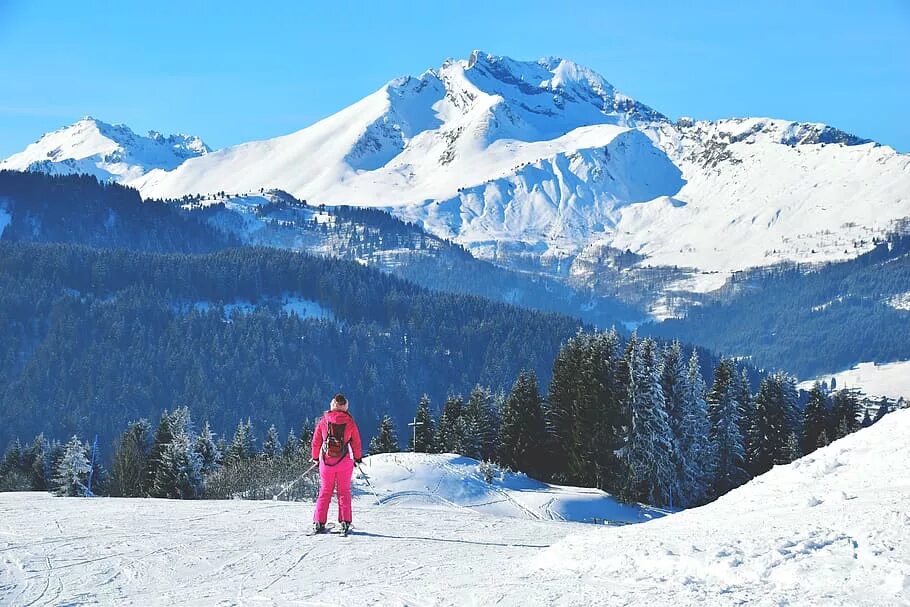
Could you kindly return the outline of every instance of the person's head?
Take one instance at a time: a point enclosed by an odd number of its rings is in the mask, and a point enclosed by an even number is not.
[[[337,410],[342,411],[348,411],[348,402],[344,395],[338,392],[333,398],[330,404],[330,410],[335,411]]]

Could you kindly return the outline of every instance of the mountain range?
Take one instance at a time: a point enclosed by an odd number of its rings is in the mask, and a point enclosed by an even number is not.
[[[276,187],[309,202],[383,208],[437,236],[463,245],[475,255],[504,265],[562,276],[574,284],[623,296],[622,280],[659,267],[667,270],[647,302],[654,316],[674,314],[668,294],[703,293],[719,289],[734,271],[789,262],[818,263],[852,258],[871,249],[874,240],[895,228],[895,222],[910,215],[910,156],[823,124],[760,118],[742,118],[714,121],[674,120],[620,92],[596,72],[561,58],[525,62],[474,51],[468,59],[449,61],[416,77],[400,77],[334,115],[292,134],[211,151],[198,137],[152,133],[147,137],[88,118],[48,135],[0,164],[0,168],[58,173],[85,172],[133,186],[149,199],[221,192],[243,194]]]

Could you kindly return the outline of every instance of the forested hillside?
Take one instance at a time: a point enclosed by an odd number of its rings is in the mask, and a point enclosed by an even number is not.
[[[144,202],[135,190],[116,184],[100,183],[93,177],[85,175],[71,175],[52,177],[39,173],[0,171],[0,212],[9,216],[9,223],[0,232],[4,241],[67,242],[100,247],[120,247],[138,250],[169,252],[207,252],[240,244],[236,239],[217,230],[198,219],[182,213],[176,206],[157,202]]]
[[[686,318],[642,327],[641,333],[696,343],[728,355],[747,356],[758,367],[786,369],[804,378],[846,369],[860,362],[885,362],[910,359],[910,268],[910,235],[895,235],[877,244],[874,250],[848,262],[828,264],[811,270],[796,265],[760,270],[740,276],[722,301],[690,309]]]
[[[387,411],[400,420],[411,414],[424,391],[440,403],[449,392],[467,393],[477,382],[495,389],[508,387],[523,367],[533,369],[545,380],[560,343],[577,331],[579,322],[568,317],[534,312],[475,297],[435,293],[383,273],[353,263],[264,248],[233,249],[206,255],[157,254],[93,249],[70,245],[0,243],[0,443],[41,432],[56,436],[99,433],[108,443],[126,423],[139,417],[157,418],[162,410],[188,404],[197,420],[208,420],[219,432],[233,428],[241,417],[276,424],[284,430],[322,412],[332,394],[340,390],[348,394],[364,428],[373,429]]]

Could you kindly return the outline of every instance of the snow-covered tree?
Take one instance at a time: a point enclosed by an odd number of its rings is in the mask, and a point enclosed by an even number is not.
[[[195,450],[192,437],[182,432],[175,436],[162,453],[161,462],[157,472],[153,487],[154,496],[181,499],[193,499],[201,496],[203,487],[202,466],[202,458]]]
[[[745,469],[745,452],[743,438],[740,429],[740,405],[736,399],[734,377],[735,372],[732,359],[722,359],[715,370],[715,379],[707,399],[710,428],[710,439],[715,457],[713,491],[715,495],[721,495],[744,483],[750,477]]]
[[[630,377],[629,400],[631,419],[627,442],[623,449],[623,459],[630,473],[629,497],[655,505],[671,505],[680,498],[680,490],[677,480],[676,462],[678,455],[669,422],[661,382],[661,368],[658,357],[657,346],[653,339],[648,338],[642,341],[637,351],[633,351],[629,366]]]
[[[756,399],[751,431],[749,461],[753,475],[763,474],[774,465],[789,463],[794,457],[793,450],[790,444],[790,436],[797,433],[801,427],[797,411],[796,379],[786,373],[776,372],[763,379]]]
[[[834,440],[841,438],[858,430],[860,426],[860,404],[857,396],[852,390],[842,389],[834,394],[832,401],[829,426],[828,425],[829,435]]]
[[[709,437],[710,430],[707,411],[706,386],[700,367],[697,350],[693,348],[682,385],[681,418],[678,434],[679,456],[679,481],[683,497],[682,505],[688,506],[702,503],[708,498],[714,476],[715,455]]]
[[[820,446],[825,446],[819,444],[821,435],[827,431],[829,414],[828,407],[828,399],[819,382],[815,382],[809,394],[809,398],[804,410],[803,418],[802,451],[805,455],[810,453]]]
[[[187,499],[198,498],[202,494],[203,482],[203,458],[197,450],[199,440],[194,431],[191,415],[187,407],[179,407],[168,416],[168,427],[171,437],[161,452],[152,483],[151,496]]]
[[[148,455],[146,472],[143,478],[143,494],[154,495],[153,486],[164,451],[169,443],[173,440],[174,434],[172,427],[172,418],[166,409],[160,417],[158,426],[157,426],[150,451]]]
[[[196,439],[195,446],[195,451],[200,457],[202,464],[202,470],[203,474],[207,474],[218,468],[222,459],[222,454],[215,440],[215,436],[211,429],[208,421],[206,421],[202,431]]]
[[[498,456],[502,464],[514,470],[522,471],[532,476],[538,476],[545,468],[545,455],[540,448],[546,439],[546,430],[542,405],[536,374],[532,371],[525,370],[520,373],[503,405],[500,432],[500,451]]]
[[[435,440],[437,452],[443,453],[447,452],[460,453],[464,450],[464,441],[467,430],[463,416],[464,403],[461,396],[450,395],[444,404],[442,412],[436,428],[436,435]]]
[[[480,460],[484,459],[493,449],[497,430],[494,424],[491,412],[491,406],[492,397],[488,390],[476,385],[469,396],[463,415],[465,422],[465,434],[463,442],[465,456]]]
[[[281,451],[281,445],[277,430],[273,423],[269,428],[262,444],[262,456],[269,458],[275,458]]]
[[[435,425],[430,410],[430,400],[427,394],[423,394],[417,407],[415,418],[417,424],[416,428],[412,430],[411,450],[417,452],[434,452],[434,447]]]
[[[57,495],[66,496],[81,496],[85,494],[87,477],[91,466],[86,454],[86,448],[75,434],[66,445],[61,458],[55,469],[54,483]]]
[[[251,422],[248,418],[245,422],[241,420],[236,429],[231,443],[228,448],[225,454],[224,459],[226,465],[232,465],[252,458],[255,454],[252,433],[252,426]]]
[[[111,494],[115,496],[130,497],[138,497],[146,495],[147,482],[145,476],[149,468],[148,462],[150,446],[150,425],[147,420],[142,419],[130,424],[120,437],[116,447],[113,459],[111,486]]]
[[[392,419],[388,415],[384,415],[380,423],[378,431],[371,441],[368,450],[370,455],[382,453],[394,453],[400,451],[397,436]]]
[[[287,459],[294,458],[300,451],[300,443],[292,427],[289,431],[288,436],[283,446],[282,453],[283,457]]]

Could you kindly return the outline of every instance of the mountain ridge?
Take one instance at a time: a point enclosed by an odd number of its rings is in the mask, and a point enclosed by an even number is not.
[[[714,291],[736,271],[791,261],[825,262],[849,259],[870,249],[872,243],[910,213],[910,156],[824,124],[765,118],[735,118],[711,121],[673,120],[624,94],[596,72],[560,57],[523,62],[474,50],[467,59],[450,59],[420,75],[397,77],[349,107],[293,133],[191,156],[172,168],[162,166],[109,176],[138,189],[144,197],[169,198],[225,191],[241,195],[264,188],[286,190],[296,197],[320,203],[382,208],[435,234],[466,246],[473,254],[506,266],[553,274],[584,288],[596,289],[618,264],[617,255],[633,255],[620,273],[634,278],[654,267],[666,268],[667,277],[651,294],[651,315],[676,313],[666,295]],[[52,172],[55,164],[25,167]]]

